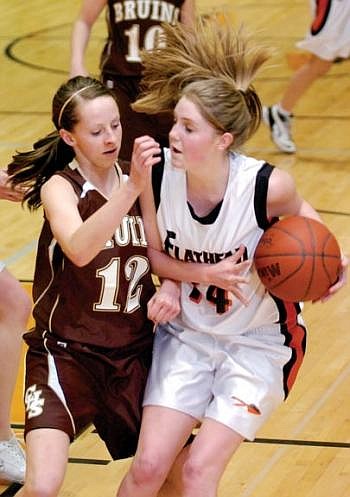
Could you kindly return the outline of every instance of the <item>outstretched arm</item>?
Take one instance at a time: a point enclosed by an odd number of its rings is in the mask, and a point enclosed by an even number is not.
[[[183,24],[191,26],[195,23],[196,9],[195,4],[195,0],[185,0],[181,8],[180,19],[180,20]]]
[[[93,25],[106,5],[106,0],[83,0],[79,14],[73,25],[71,40],[71,49],[70,76],[72,77],[80,75],[87,76],[88,72],[85,65],[85,55],[89,41]]]
[[[83,221],[77,207],[78,199],[70,183],[58,175],[52,176],[43,186],[41,190],[41,196],[44,209],[54,235],[64,252],[71,261],[78,266],[83,266],[89,263],[101,250],[104,245],[112,236],[123,218],[127,213],[145,186],[146,180],[153,165],[159,160],[158,156],[160,151],[158,144],[151,138],[145,136],[136,138],[132,157],[130,175],[127,181],[115,186],[115,189],[108,201],[93,214]]]

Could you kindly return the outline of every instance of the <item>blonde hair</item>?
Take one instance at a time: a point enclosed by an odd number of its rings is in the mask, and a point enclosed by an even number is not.
[[[204,19],[198,18],[193,27],[180,24],[175,26],[163,25],[166,44],[152,51],[144,51],[141,56],[144,67],[140,98],[133,105],[134,110],[152,114],[173,109],[180,98],[185,96],[194,102],[208,121],[221,132],[231,132],[234,136],[234,148],[240,147],[258,128],[261,118],[261,105],[260,100],[251,83],[261,65],[270,57],[270,51],[263,47],[251,46],[249,37],[241,29],[235,31],[228,17],[219,19],[215,18]]]

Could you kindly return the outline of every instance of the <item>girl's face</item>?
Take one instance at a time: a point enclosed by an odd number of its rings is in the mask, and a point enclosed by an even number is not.
[[[109,96],[102,96],[91,100],[80,100],[77,109],[79,121],[75,126],[73,131],[68,134],[72,142],[69,144],[73,146],[78,162],[82,165],[87,165],[105,168],[111,167],[117,159],[121,143],[122,135],[122,131],[119,112],[117,105],[113,98]]]
[[[194,168],[208,162],[213,159],[214,155],[219,150],[222,135],[204,118],[196,104],[184,96],[178,102],[174,110],[174,124],[170,132],[169,137],[172,165],[177,168],[186,169]]]

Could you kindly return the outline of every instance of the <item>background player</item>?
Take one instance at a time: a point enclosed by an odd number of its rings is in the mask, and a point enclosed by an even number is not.
[[[108,88],[113,89],[117,99],[124,132],[124,137],[118,157],[126,161],[130,161],[134,140],[138,136],[149,135],[153,137],[162,145],[168,145],[168,133],[172,124],[172,116],[165,112],[157,116],[137,113],[131,109],[130,104],[135,101],[139,94],[142,67],[140,55],[141,49],[152,49],[156,46],[163,31],[161,24],[165,23],[174,24],[178,22],[189,24],[194,21],[194,0],[168,0],[144,2],[139,2],[135,0],[119,1],[95,0],[83,0],[80,12],[73,26],[71,49],[71,76],[88,74],[84,59],[93,26],[103,9],[107,8],[106,17],[108,36],[102,53],[100,62],[101,78]]]
[[[311,0],[313,17],[310,29],[305,39],[299,42],[296,46],[310,53],[310,58],[293,74],[279,102],[269,107],[264,107],[263,114],[265,124],[270,128],[272,140],[281,151],[288,153],[296,153],[296,146],[291,135],[292,112],[302,96],[317,79],[325,75],[330,69],[334,61],[340,58],[348,58],[350,54],[350,3],[339,0],[319,1]]]
[[[23,483],[25,474],[25,459],[24,452],[20,444],[13,434],[10,425],[10,414],[12,397],[17,377],[22,342],[21,337],[26,328],[31,308],[31,302],[29,297],[18,281],[14,278],[6,268],[4,263],[0,260],[0,362],[1,366],[0,372],[0,479]],[[21,201],[23,197],[23,191],[19,189],[14,189],[8,179],[6,170],[0,170],[0,199],[15,201]]]

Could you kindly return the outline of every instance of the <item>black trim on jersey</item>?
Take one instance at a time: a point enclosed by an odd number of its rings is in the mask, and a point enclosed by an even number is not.
[[[274,223],[277,219],[268,219],[267,214],[267,195],[269,179],[274,167],[268,163],[264,163],[260,170],[258,172],[256,177],[254,199],[254,209],[257,222],[258,226],[265,231],[270,225]]]
[[[287,322],[287,314],[285,305],[283,300],[271,294],[270,295],[271,297],[274,301],[278,309],[279,314],[279,318],[278,323],[283,323]],[[299,302],[295,302],[291,304],[295,307],[296,314],[301,314],[301,307]]]
[[[223,204],[223,200],[221,200],[213,209],[210,213],[202,217],[198,216],[195,212],[192,206],[189,202],[187,202],[192,218],[204,225],[208,225],[213,224],[216,220],[220,212],[222,204]]]
[[[160,199],[161,187],[164,171],[164,163],[165,161],[164,152],[162,148],[161,153],[161,162],[152,168],[152,185],[155,205],[156,211],[158,210],[160,203]]]
[[[278,309],[279,314],[279,318],[278,322],[280,325],[280,329],[282,334],[285,338],[285,345],[291,349],[291,357],[288,362],[284,365],[283,370],[283,379],[284,396],[285,400],[289,395],[288,380],[291,372],[297,360],[297,353],[296,348],[292,346],[293,338],[291,334],[289,329],[288,322],[287,310],[284,301],[275,296],[271,294],[269,295],[274,301]],[[300,323],[297,325],[304,330],[304,336],[302,342],[302,352],[304,356],[306,349],[307,331],[305,326]],[[298,316],[301,312],[300,303],[296,302],[292,304]]]
[[[164,152],[162,148],[161,155],[161,163],[152,168],[152,185],[154,200],[156,211],[158,210],[160,204],[161,188],[164,172],[164,163],[165,161]],[[205,216],[201,217],[196,214],[193,208],[189,202],[187,202],[191,215],[194,219],[204,225],[208,225],[214,223],[218,216],[222,205],[224,200],[221,200],[214,208],[210,213]]]

